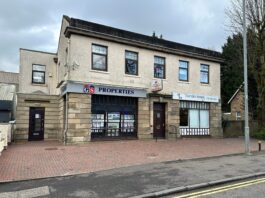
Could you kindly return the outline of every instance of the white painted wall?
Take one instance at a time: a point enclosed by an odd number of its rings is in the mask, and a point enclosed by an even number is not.
[[[71,70],[70,79],[80,81],[98,83],[108,84],[120,86],[126,86],[146,88],[150,91],[151,80],[153,79],[154,56],[161,56],[166,58],[166,79],[163,80],[163,90],[159,93],[166,94],[172,94],[172,92],[190,93],[197,94],[219,96],[220,98],[220,64],[218,63],[190,58],[168,54],[150,50],[139,48],[93,38],[77,35],[71,35],[70,52],[70,63],[77,62],[81,66],[76,70]],[[91,70],[91,49],[92,43],[108,46],[108,70],[107,72]],[[138,76],[129,75],[125,74],[125,50],[129,50],[138,52],[138,64],[139,69]],[[178,70],[179,60],[189,61],[189,82],[182,82],[178,81]],[[210,84],[200,84],[200,65],[201,63],[210,65],[210,78]]]
[[[36,91],[42,92],[46,94],[56,94],[56,65],[54,61],[55,54],[48,53],[42,52],[32,51],[24,49],[20,49],[20,61],[19,82],[19,92],[22,93],[29,93],[38,92]],[[32,83],[32,65],[35,64],[39,64],[44,65],[46,66],[45,77],[45,84],[36,84]]]

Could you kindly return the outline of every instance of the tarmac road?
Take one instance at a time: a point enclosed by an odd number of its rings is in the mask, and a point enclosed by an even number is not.
[[[237,197],[243,198],[247,198],[251,197],[256,198],[264,198],[265,196],[265,177],[261,178],[257,178],[249,180],[235,182],[233,183],[222,185],[210,188],[201,189],[196,191],[179,194],[168,196],[165,197],[167,198],[189,198],[193,197],[210,198],[239,198]]]

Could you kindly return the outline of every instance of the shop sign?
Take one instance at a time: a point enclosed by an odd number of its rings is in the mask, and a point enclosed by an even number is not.
[[[162,90],[163,88],[163,83],[161,82],[164,82],[160,79],[154,79],[153,81],[152,79],[151,86],[151,91],[153,92],[157,92]]]
[[[94,94],[95,92],[95,88],[93,84],[84,84],[83,87],[83,92],[85,93]]]
[[[205,102],[209,102],[218,103],[219,101],[219,97],[217,96],[213,96],[201,95],[195,94],[179,93],[173,92],[173,99],[181,100],[194,101]]]
[[[102,85],[90,83],[83,84],[78,82],[68,81],[61,89],[61,95],[63,95],[70,92],[73,93],[84,93],[89,94],[108,95],[119,96],[138,97],[146,97],[147,91],[144,89],[132,88],[128,88],[118,87],[106,85]]]

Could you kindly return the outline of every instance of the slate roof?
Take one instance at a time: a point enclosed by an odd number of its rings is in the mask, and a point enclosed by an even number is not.
[[[8,101],[12,101],[14,97],[16,91],[16,87],[15,85],[5,84],[0,84],[0,102],[1,100]]]
[[[133,32],[120,29],[108,26],[95,23],[65,16],[63,17],[68,21],[70,25],[67,28],[65,32],[66,36],[68,36],[72,33],[74,33],[70,31],[75,29],[82,31],[87,31],[102,34],[116,37],[129,40],[140,42],[142,43],[154,45],[184,52],[189,53],[195,54],[201,56],[210,57],[214,58],[219,61],[216,62],[222,62],[221,54],[219,52],[211,50],[196,47],[179,43],[158,38],[157,37],[149,36]]]
[[[19,82],[19,74],[17,73],[8,72],[0,71],[0,83],[14,84],[18,84]]]

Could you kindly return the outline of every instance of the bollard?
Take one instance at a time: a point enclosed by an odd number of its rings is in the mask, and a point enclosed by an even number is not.
[[[261,141],[258,141],[258,151],[261,151]]]

